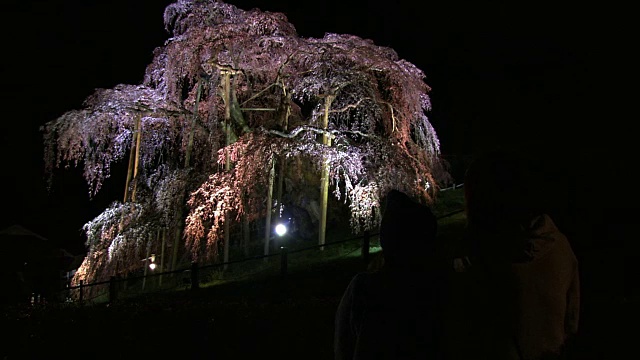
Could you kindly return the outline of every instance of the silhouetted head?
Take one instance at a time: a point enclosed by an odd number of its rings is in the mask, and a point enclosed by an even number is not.
[[[380,227],[380,241],[386,264],[391,267],[418,266],[428,262],[435,250],[435,239],[437,228],[437,221],[430,208],[415,201],[405,194],[396,190],[392,190],[387,194]]]
[[[504,225],[517,224],[526,221],[539,212],[534,193],[532,174],[525,159],[504,150],[499,150],[484,155],[474,160],[466,171],[464,183],[465,197],[465,208],[469,225],[473,227],[491,230]]]

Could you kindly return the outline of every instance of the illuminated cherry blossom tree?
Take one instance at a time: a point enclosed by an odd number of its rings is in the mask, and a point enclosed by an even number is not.
[[[115,272],[138,268],[145,249],[158,241],[160,227],[175,241],[173,259],[174,268],[179,255],[190,260],[215,259],[221,244],[229,245],[229,232],[238,231],[239,223],[270,219],[271,211],[297,205],[293,197],[271,196],[276,181],[295,185],[285,186],[286,194],[314,187],[326,220],[327,192],[347,205],[354,234],[377,226],[380,220],[380,197],[393,187],[430,203],[438,186],[448,175],[441,166],[438,138],[426,115],[431,107],[423,71],[399,57],[392,49],[375,45],[372,41],[349,35],[327,34],[321,39],[301,38],[283,14],[255,10],[245,11],[219,1],[180,0],[165,9],[164,22],[172,37],[156,50],[141,85],[120,85],[108,90],[99,89],[85,101],[83,109],[69,112],[44,126],[47,171],[63,166],[82,166],[92,195],[99,191],[113,164],[130,161],[124,199],[113,204],[84,227],[90,251],[75,279],[100,280]],[[321,223],[319,241],[324,243],[324,229]]]

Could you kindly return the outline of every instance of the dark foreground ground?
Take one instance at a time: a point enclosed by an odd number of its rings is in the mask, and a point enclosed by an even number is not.
[[[202,359],[332,359],[334,315],[342,293],[353,275],[366,269],[361,258],[352,256],[293,270],[285,282],[278,275],[204,288],[196,292],[186,291],[148,295],[118,302],[110,305],[3,308],[0,326],[0,359]],[[638,256],[629,249],[637,248],[610,241],[604,241],[574,248],[580,264],[582,296],[580,330],[569,359],[640,359],[640,271],[636,271]],[[460,221],[453,221],[450,226],[440,227],[440,235],[453,238],[458,235]],[[615,231],[623,231],[622,227],[614,226]]]
[[[285,281],[273,278],[201,289],[197,292],[184,291],[172,294],[152,295],[122,302],[109,306],[105,305],[34,308],[13,308],[2,315],[2,354],[4,359],[40,358],[83,359],[91,358],[110,359],[179,359],[200,358],[223,359],[332,359],[333,329],[333,317],[341,295],[352,275],[364,268],[359,258],[352,258],[293,274]],[[640,339],[637,328],[640,317],[640,301],[633,297],[627,299],[608,288],[611,284],[586,277],[583,286],[583,303],[580,333],[570,359],[628,359],[637,358],[636,344]],[[597,258],[599,262],[606,262],[607,254],[600,252]],[[595,261],[587,257],[583,262]]]
[[[68,359],[111,358],[184,359],[188,358],[247,359],[258,357],[273,359],[332,359],[333,315],[342,292],[361,263],[358,259],[324,267],[320,274],[315,267],[312,277],[299,272],[283,282],[279,277],[199,289],[196,293],[188,290],[170,294],[150,295],[109,305],[76,306],[37,308],[25,308],[4,317],[2,342],[5,359],[32,358],[64,358]]]

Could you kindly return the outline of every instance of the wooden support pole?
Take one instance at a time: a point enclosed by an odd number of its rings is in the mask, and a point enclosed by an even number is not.
[[[229,150],[231,131],[231,110],[230,79],[231,73],[228,71],[223,72],[225,104],[225,129],[226,133],[225,150],[225,172],[230,172],[231,167]],[[230,237],[230,214],[228,210],[225,210],[225,217],[223,225],[224,240],[223,261],[226,265],[223,265],[223,270],[227,270],[228,266],[226,263],[229,261]],[[226,204],[228,208],[231,204]]]
[[[192,262],[191,267],[191,291],[195,291],[199,289],[199,270],[197,262]]]
[[[323,162],[321,180],[321,215],[319,226],[319,245],[324,245],[326,242],[326,231],[327,209],[328,198],[329,180],[329,163],[327,159],[324,159]],[[328,124],[329,112],[333,99],[336,97],[332,95],[326,95],[324,104],[325,106],[323,120],[323,129],[328,130]],[[329,147],[331,146],[331,138],[326,131],[323,134],[323,144]],[[319,250],[324,250],[323,246]]]
[[[142,131],[142,126],[141,121],[139,116],[138,119],[138,127],[136,145],[135,159],[134,163],[133,176],[133,188],[131,196],[132,206],[132,211],[136,200],[136,196],[138,179],[140,152],[140,148]]]
[[[162,233],[162,241],[161,250],[160,263],[160,267],[159,271],[160,273],[158,283],[159,286],[162,286],[162,274],[164,270],[164,259],[165,255],[166,235],[166,229],[163,228],[162,230],[158,230],[158,234]]]
[[[109,285],[109,303],[114,303],[117,299],[118,294],[117,287],[116,277],[112,275],[110,278]]]
[[[281,276],[284,280],[287,276],[288,268],[288,248],[283,246],[281,248]]]
[[[361,252],[362,256],[365,266],[369,265],[370,253],[370,232],[367,230],[365,230],[363,235],[363,239]]]
[[[133,168],[136,149],[137,138],[139,122],[137,118],[134,124],[134,131],[132,137],[132,142],[130,150],[130,154],[129,159],[127,175],[125,186],[125,190],[123,202],[128,202],[129,187],[133,174]]]
[[[79,289],[79,303],[82,305],[84,301],[84,281],[82,280],[80,280]]]
[[[149,266],[150,249],[150,245],[151,244],[147,243],[146,257],[144,261],[144,266],[142,284],[142,291],[146,290],[145,289],[147,275]]]

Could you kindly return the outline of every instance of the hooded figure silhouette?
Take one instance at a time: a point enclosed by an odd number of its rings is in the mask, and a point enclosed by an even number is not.
[[[437,281],[433,266],[437,221],[429,207],[420,204],[401,192],[392,189],[386,197],[380,229],[380,241],[385,263],[381,270],[370,273],[360,273],[353,278],[343,295],[336,314],[334,345],[335,359],[438,359],[440,326],[437,296]]]
[[[465,198],[468,226],[468,238],[471,245],[471,265],[469,275],[474,278],[468,304],[472,304],[472,311],[474,332],[469,342],[475,342],[477,359],[554,359],[560,357],[567,340],[577,333],[580,296],[578,269],[578,262],[566,237],[556,226],[549,215],[536,205],[536,184],[532,183],[532,174],[525,161],[514,154],[503,151],[496,151],[476,159],[468,168],[465,179]]]

